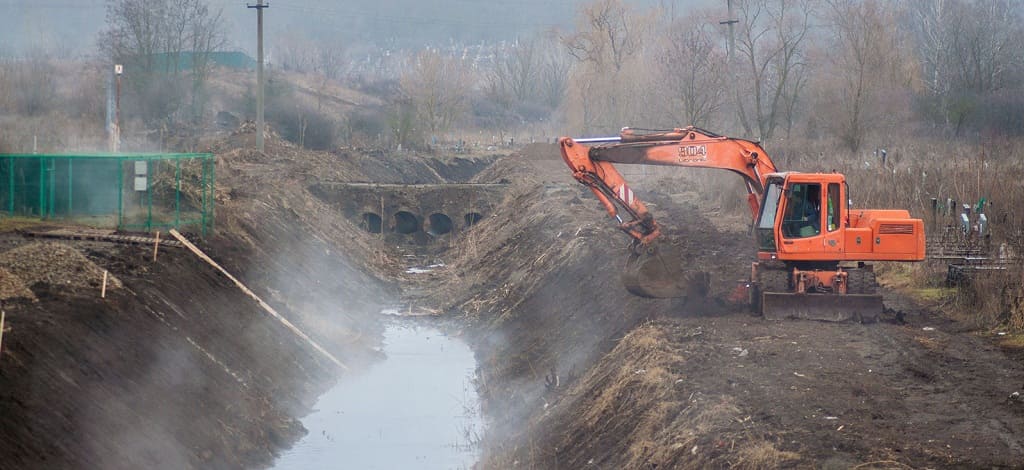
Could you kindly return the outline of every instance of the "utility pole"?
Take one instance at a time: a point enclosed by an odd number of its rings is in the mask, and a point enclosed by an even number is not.
[[[264,151],[264,130],[265,126],[264,119],[264,63],[263,40],[263,9],[269,8],[270,4],[264,4],[264,0],[258,0],[256,5],[247,5],[248,8],[257,10],[257,25],[258,31],[257,54],[258,58],[257,71],[258,90],[257,91],[257,147],[260,152]]]
[[[735,25],[740,21],[734,18],[733,8],[733,0],[727,0],[728,19],[719,22],[728,25],[729,31],[729,42],[728,47],[726,72],[730,85],[733,89],[736,100],[736,107],[742,106],[739,100],[739,89],[734,70],[734,51],[735,47],[734,32]]]
[[[733,4],[732,0],[727,0],[728,19],[720,22],[720,24],[724,24],[728,25],[729,29],[728,63],[727,65],[731,67],[733,61],[734,49],[735,45],[734,38],[734,25],[740,21],[734,19],[733,12]]]
[[[115,101],[115,114],[112,132],[111,147],[111,151],[115,153],[119,152],[120,136],[120,106],[121,84],[121,77],[123,73],[123,65],[117,63],[114,68],[116,82]]]

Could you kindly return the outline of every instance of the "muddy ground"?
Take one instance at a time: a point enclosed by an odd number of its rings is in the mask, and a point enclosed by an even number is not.
[[[272,139],[266,155],[241,149],[252,135],[242,134],[208,143],[218,155],[217,228],[201,247],[355,371],[378,359],[381,307],[404,303],[441,312],[438,323],[473,343],[479,363],[478,384],[490,427],[483,438],[481,468],[811,468],[1021,468],[1024,461],[1024,402],[1010,397],[1024,390],[1024,353],[1004,349],[892,291],[889,311],[881,323],[866,325],[762,320],[727,300],[749,269],[752,249],[740,201],[722,197],[736,182],[707,173],[652,172],[628,177],[659,218],[688,265],[712,273],[711,296],[702,300],[651,300],[629,296],[618,281],[627,238],[614,228],[590,193],[572,180],[552,145],[532,145],[494,163],[360,151],[304,152]],[[51,279],[23,286],[38,300],[11,297],[3,301],[8,320],[0,357],[0,456],[14,468],[263,468],[304,433],[299,421],[319,394],[348,371],[333,366],[264,313],[225,278],[183,250],[167,248],[154,263],[149,248],[90,242],[65,242],[99,269],[109,270],[124,286],[99,299],[94,278],[72,289]],[[307,190],[318,181],[441,182],[513,182],[498,211],[448,245],[443,268],[425,275],[404,275],[406,247],[385,246]],[[0,234],[0,252],[34,243],[14,231]]]

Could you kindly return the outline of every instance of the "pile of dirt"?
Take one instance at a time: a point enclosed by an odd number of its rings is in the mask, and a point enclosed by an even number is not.
[[[78,290],[92,290],[99,293],[104,277],[104,271],[77,250],[67,244],[47,242],[38,242],[29,244],[0,253],[0,267],[4,268],[19,279],[23,286],[35,286],[40,283],[55,288]],[[122,283],[118,278],[108,274],[107,290],[122,288]]]
[[[23,281],[18,277],[12,274],[1,266],[0,268],[0,301],[12,299],[24,299],[32,301],[36,300],[35,295],[25,286]]]

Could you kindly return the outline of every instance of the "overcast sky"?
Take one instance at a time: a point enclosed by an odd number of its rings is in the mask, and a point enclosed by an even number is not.
[[[462,42],[510,39],[555,27],[568,28],[573,24],[573,17],[580,0],[370,0],[270,0],[266,15],[267,41],[284,32],[301,31],[310,37],[335,41],[372,43],[411,48],[426,43],[442,44],[452,39]],[[0,0],[0,52],[8,54],[21,52],[32,46],[64,51],[79,55],[94,53],[97,36],[105,23],[105,0]],[[252,52],[255,48],[255,12],[245,6],[256,1],[208,0],[211,7],[223,9],[232,49]],[[638,5],[675,4],[677,10],[725,2],[712,0],[634,0]]]

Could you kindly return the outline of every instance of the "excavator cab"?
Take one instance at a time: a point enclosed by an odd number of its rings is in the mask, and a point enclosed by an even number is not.
[[[771,259],[813,261],[836,260],[835,253],[842,253],[845,242],[844,231],[850,210],[842,204],[846,190],[845,180],[841,174],[784,173],[768,176],[756,221],[758,247],[763,259]]]

